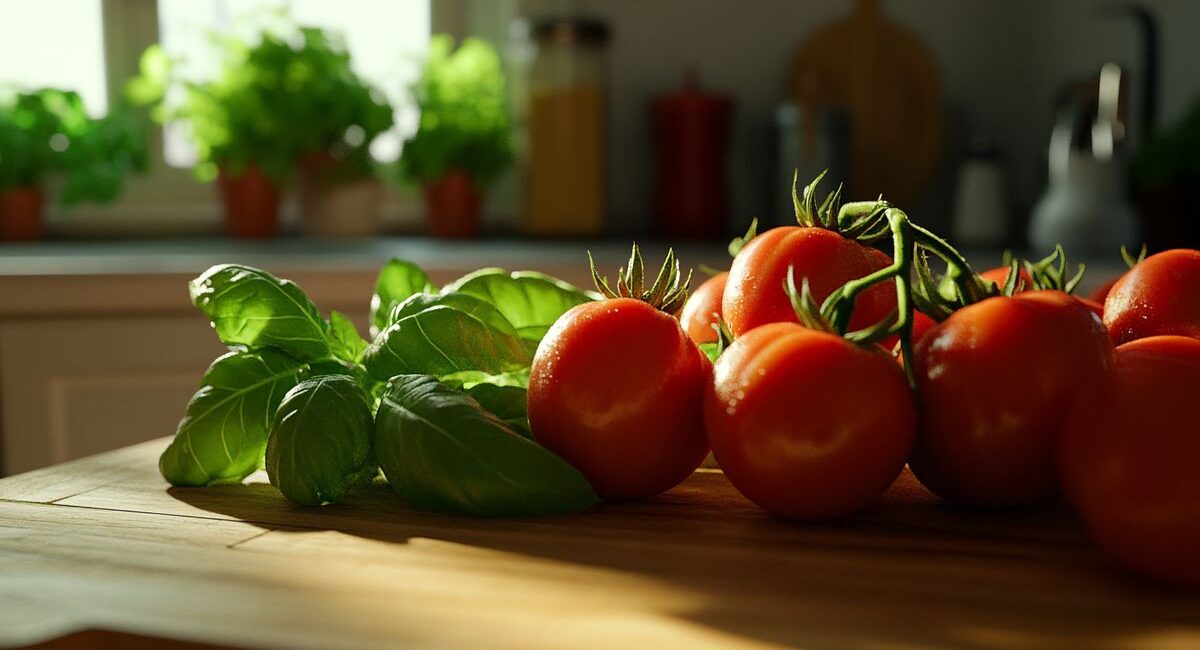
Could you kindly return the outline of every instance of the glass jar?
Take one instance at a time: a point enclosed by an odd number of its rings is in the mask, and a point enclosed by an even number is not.
[[[605,52],[608,39],[607,25],[595,20],[570,18],[538,21],[532,31],[537,50],[528,75],[528,168],[524,232],[539,236],[591,237],[603,233],[606,208],[606,170]]]

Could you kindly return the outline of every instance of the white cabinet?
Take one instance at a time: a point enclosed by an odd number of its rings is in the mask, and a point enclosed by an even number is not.
[[[188,315],[0,321],[0,430],[5,432],[0,458],[5,476],[172,434],[208,363],[225,351],[202,315],[194,312]],[[362,328],[366,312],[349,314]]]
[[[46,466],[172,433],[205,367],[222,349],[202,316],[183,317],[87,318],[68,320],[25,320],[0,323],[0,403],[3,419],[3,474],[11,474]]]

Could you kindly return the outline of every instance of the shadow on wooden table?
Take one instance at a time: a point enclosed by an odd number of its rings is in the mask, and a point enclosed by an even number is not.
[[[174,640],[101,630],[89,630],[74,633],[41,643],[24,647],[22,650],[239,650],[230,646]]]
[[[1014,513],[979,513],[946,508],[905,473],[877,506],[850,520],[835,523],[797,524],[768,517],[737,494],[720,472],[700,472],[668,494],[638,504],[602,504],[588,513],[543,519],[477,519],[411,510],[380,485],[362,489],[339,504],[306,509],[289,504],[270,486],[262,483],[203,489],[170,489],[169,495],[198,509],[258,525],[315,553],[354,553],[315,531],[335,531],[375,541],[366,560],[383,562],[403,556],[416,540],[433,540],[561,563],[554,566],[607,571],[649,582],[688,597],[645,604],[669,616],[744,640],[848,648],[929,646],[976,647],[1057,646],[1086,648],[1137,647],[1148,635],[1182,629],[1194,634],[1200,626],[1200,598],[1127,577],[1097,553],[1067,511],[1057,506]],[[580,578],[578,590],[602,588]]]

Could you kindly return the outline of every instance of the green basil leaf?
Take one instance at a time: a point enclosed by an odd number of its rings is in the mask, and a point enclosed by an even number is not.
[[[272,349],[254,351],[235,351],[217,358],[203,376],[201,387],[190,401],[173,441],[160,458],[159,467],[164,478],[175,486],[200,486],[239,482],[261,466],[272,417],[286,392],[303,379],[307,371],[302,363]]]
[[[594,299],[588,293],[567,283],[547,275],[530,271],[508,273],[501,269],[484,269],[465,276],[445,288],[445,292],[453,291],[472,295],[492,304],[516,327],[520,336],[526,340],[540,341],[553,323],[565,312],[575,306]]]
[[[332,354],[337,358],[349,364],[355,364],[359,363],[368,344],[361,336],[352,321],[342,313],[335,311],[331,311],[329,321],[329,343]]]
[[[401,259],[393,258],[381,269],[377,278],[370,308],[371,328],[372,338],[387,327],[387,318],[393,307],[413,295],[421,293],[431,293],[436,291],[427,274],[415,264]]]
[[[481,406],[504,422],[520,435],[532,439],[528,416],[527,403],[527,392],[526,388],[514,386],[505,386],[488,383],[479,383],[465,390],[466,394],[476,400]]]
[[[480,384],[493,384],[499,386],[510,386],[524,388],[528,387],[530,375],[530,367],[525,367],[505,373],[494,374],[478,371],[465,371],[453,373],[440,377],[443,382],[464,389],[469,389]]]
[[[321,317],[316,307],[296,284],[287,280],[281,280],[262,270],[242,265],[226,264],[212,267],[189,284],[192,302],[209,317],[220,340],[229,345],[241,345],[252,349],[275,347],[303,361],[319,359],[331,355],[327,336],[328,326]]]
[[[290,500],[301,505],[318,505],[335,502],[370,461],[374,424],[369,397],[351,376],[336,374],[309,379],[295,386],[285,395],[276,412],[266,446],[266,469],[271,482]]]
[[[381,382],[401,374],[425,374],[441,376],[468,371],[477,371],[492,375],[519,370],[530,365],[533,353],[493,307],[468,296],[436,297],[415,296],[411,299],[416,306],[412,311],[399,310],[399,318],[384,330],[367,349],[363,357],[363,364],[370,376]],[[456,303],[472,302],[471,312]]]
[[[393,308],[386,321],[388,326],[403,318],[420,312],[435,306],[448,306],[473,316],[495,330],[518,337],[518,332],[512,324],[494,305],[471,295],[454,292],[442,294],[415,294]]]
[[[578,511],[594,505],[599,499],[581,474],[564,460],[530,439],[522,437],[471,397],[426,375],[402,375],[391,379],[376,416],[376,457],[392,489],[414,507],[484,516],[526,516]]]

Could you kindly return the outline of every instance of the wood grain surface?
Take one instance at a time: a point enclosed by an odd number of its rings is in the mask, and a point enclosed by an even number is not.
[[[905,474],[877,506],[848,522],[803,525],[770,519],[740,497],[719,471],[702,471],[668,494],[641,504],[601,506],[588,513],[548,519],[484,520],[412,511],[381,486],[365,489],[340,505],[306,509],[290,505],[258,475],[245,485],[206,489],[169,489],[155,469],[165,439],[0,481],[0,646],[60,648],[716,648],[720,647],[897,648],[939,647],[1200,648],[1200,594],[1174,591],[1127,576],[1099,555],[1067,512],[1056,507],[1021,513],[991,514],[946,509]]]

